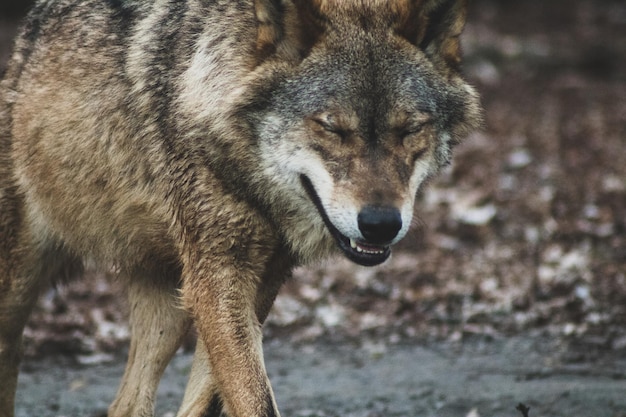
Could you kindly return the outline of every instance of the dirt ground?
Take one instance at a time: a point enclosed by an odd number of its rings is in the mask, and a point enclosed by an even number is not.
[[[385,266],[373,269],[357,268],[342,259],[299,270],[281,293],[266,327],[268,367],[283,415],[305,417],[448,416],[452,417],[523,416],[515,407],[520,401],[530,407],[530,417],[626,417],[626,83],[626,4],[621,0],[525,0],[473,0],[464,41],[466,56],[465,71],[482,94],[487,123],[484,131],[474,134],[456,149],[454,164],[420,194],[415,229]],[[117,282],[104,275],[90,273],[89,279],[45,293],[25,333],[27,357],[20,381],[18,417],[102,416],[121,376],[128,334]],[[189,365],[192,335],[163,380],[157,416],[172,416],[180,399]],[[0,72],[4,65],[16,20],[25,2],[0,4]]]
[[[530,417],[626,417],[626,357],[608,358],[596,362],[564,363],[560,357],[563,347],[550,338],[534,336],[465,343],[405,344],[386,346],[382,343],[370,342],[363,345],[311,343],[294,345],[274,339],[265,346],[268,370],[283,417],[475,417],[480,416],[523,417],[515,408],[521,401],[530,408]],[[17,417],[105,416],[108,403],[112,400],[124,366],[117,357],[109,363],[78,366],[67,358],[47,357],[41,361],[27,361],[20,381]],[[169,367],[160,387],[156,413],[160,417],[173,417],[180,402],[191,362],[190,354],[180,353]]]

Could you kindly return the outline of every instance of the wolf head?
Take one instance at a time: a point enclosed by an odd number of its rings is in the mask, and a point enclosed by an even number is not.
[[[257,0],[257,16],[260,23],[257,49],[263,72],[272,74],[257,91],[255,105],[255,123],[264,173],[287,202],[287,212],[296,212],[301,220],[321,225],[327,241],[329,235],[347,258],[359,264],[369,266],[381,263],[390,256],[390,247],[405,236],[411,223],[416,193],[422,183],[449,162],[451,146],[479,124],[481,112],[477,94],[461,77],[459,71],[460,57],[459,36],[464,25],[466,5],[464,0],[300,0],[280,2]],[[307,236],[293,236],[288,241],[311,238]]]

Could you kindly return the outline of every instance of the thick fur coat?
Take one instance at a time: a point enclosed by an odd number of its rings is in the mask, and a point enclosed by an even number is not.
[[[383,263],[410,226],[417,188],[449,161],[451,147],[481,122],[477,93],[461,78],[459,37],[465,21],[465,0],[86,0],[39,1],[25,21],[0,88],[0,382],[0,417],[12,416],[23,328],[43,284],[81,273],[84,259],[104,268],[115,267],[128,285],[132,337],[127,370],[108,416],[152,416],[158,380],[191,324],[198,328],[198,343],[190,381],[178,416],[270,417],[279,415],[262,360],[261,328],[279,288],[295,265],[312,262],[338,252],[362,266]]]

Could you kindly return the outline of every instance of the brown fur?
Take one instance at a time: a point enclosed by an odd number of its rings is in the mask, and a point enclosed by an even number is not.
[[[156,2],[62,0],[37,3],[18,37],[13,58],[0,88],[0,398],[0,417],[12,417],[23,328],[42,285],[66,275],[80,275],[83,258],[103,267],[115,266],[128,284],[131,332],[128,366],[108,416],[153,416],[155,390],[163,371],[191,324],[200,334],[190,378],[179,416],[218,416],[222,410],[232,417],[279,416],[262,360],[261,327],[280,287],[294,266],[326,257],[339,247],[347,257],[366,266],[387,260],[391,246],[403,237],[409,225],[416,192],[422,182],[450,160],[450,147],[481,122],[477,96],[459,74],[459,37],[465,18],[465,0],[239,0]]]

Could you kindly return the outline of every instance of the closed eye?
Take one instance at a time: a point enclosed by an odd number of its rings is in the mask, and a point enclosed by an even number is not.
[[[400,134],[400,137],[405,138],[411,136],[416,135],[422,132],[426,127],[426,126],[430,123],[426,121],[421,123],[408,127],[402,130]]]
[[[423,134],[428,124],[429,123],[425,122],[424,123],[400,130],[397,135],[399,141],[404,147],[408,149],[415,148],[419,148],[421,143],[422,145],[425,140],[425,136]]]
[[[347,137],[348,133],[346,130],[339,128],[335,125],[331,123],[326,119],[320,118],[313,118],[313,121],[318,125],[325,131],[336,135],[343,140]]]
[[[403,147],[410,153],[413,163],[424,156],[430,148],[429,136],[426,132],[431,121],[421,121],[423,122],[413,124],[405,127],[398,132],[398,138]]]

